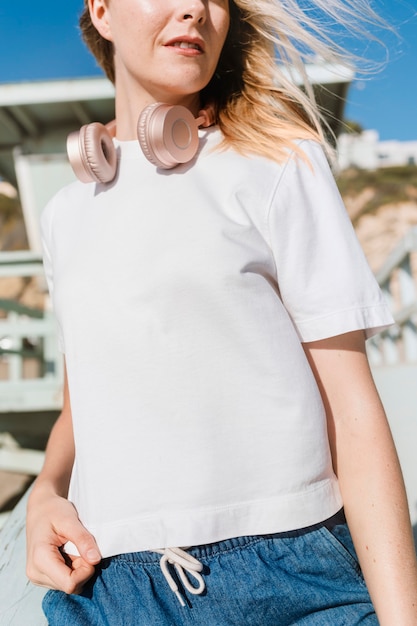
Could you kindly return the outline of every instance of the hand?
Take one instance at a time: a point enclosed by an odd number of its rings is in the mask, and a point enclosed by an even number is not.
[[[35,485],[34,489],[29,499],[27,517],[27,576],[34,584],[63,591],[69,594],[76,594],[80,593],[84,584],[91,578],[95,571],[95,566],[101,561],[101,556],[93,536],[84,528],[79,519],[75,508],[68,500]],[[67,541],[71,541],[78,549],[80,556],[64,555],[60,549]]]

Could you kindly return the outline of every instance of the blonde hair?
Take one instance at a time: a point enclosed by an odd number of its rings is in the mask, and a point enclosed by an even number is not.
[[[346,33],[370,36],[366,29],[367,25],[383,24],[383,20],[375,13],[367,0],[230,0],[230,29],[215,74],[201,93],[201,106],[210,103],[214,106],[218,122],[224,136],[223,147],[230,146],[244,154],[253,153],[280,161],[286,158],[290,147],[301,153],[294,142],[301,139],[316,139],[331,153],[329,140],[330,128],[315,100],[313,89],[306,72],[306,64],[314,62],[350,65],[357,59],[336,42],[337,36],[341,37],[340,28]],[[80,26],[83,38],[110,80],[115,82],[112,44],[101,36],[92,24],[88,9],[88,0],[84,0],[85,7],[80,19]]]

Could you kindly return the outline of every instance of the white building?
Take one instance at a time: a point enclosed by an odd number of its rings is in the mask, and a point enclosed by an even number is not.
[[[398,141],[394,140],[386,141],[379,141],[379,136],[377,130],[368,130],[358,134],[352,134],[342,133],[338,139],[338,166],[340,171],[349,167],[357,167],[363,169],[377,169],[381,167],[386,167],[410,165],[417,165],[417,141]]]

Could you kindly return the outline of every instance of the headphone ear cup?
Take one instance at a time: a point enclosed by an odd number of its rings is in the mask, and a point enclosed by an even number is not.
[[[198,125],[191,112],[185,107],[177,105],[169,105],[161,103],[154,103],[144,109],[139,118],[137,128],[138,139],[143,152],[148,160],[159,168],[170,169],[181,163],[189,162],[195,155],[198,149],[199,142],[198,137]]]
[[[79,132],[74,132],[69,135],[67,139],[67,151],[70,163],[77,178],[83,182],[87,183],[91,182],[104,183],[110,182],[115,178],[117,167],[117,157],[113,142],[109,132],[103,124],[96,122],[91,124],[82,126]]]

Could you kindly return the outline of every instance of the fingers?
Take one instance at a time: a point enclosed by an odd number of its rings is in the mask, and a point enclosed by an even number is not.
[[[27,523],[28,554],[27,563],[27,576],[34,584],[63,591],[67,593],[79,593],[85,583],[95,573],[95,566],[101,561],[101,556],[94,538],[81,523],[74,506],[65,499],[53,497],[43,503],[42,514],[32,513]],[[61,551],[61,547],[68,543],[67,553],[73,551],[74,557]]]
[[[92,577],[95,572],[95,566],[86,562],[80,557],[64,556],[56,546],[43,545],[37,547],[34,552],[32,560],[28,561],[27,570],[27,576],[35,585],[46,587],[63,591],[69,594],[75,594],[80,593],[85,583]],[[37,562],[41,565],[39,568]]]
[[[94,566],[88,563],[80,557],[72,561],[71,579],[70,584],[73,589],[72,593],[80,593],[86,582],[94,575],[96,570]]]

